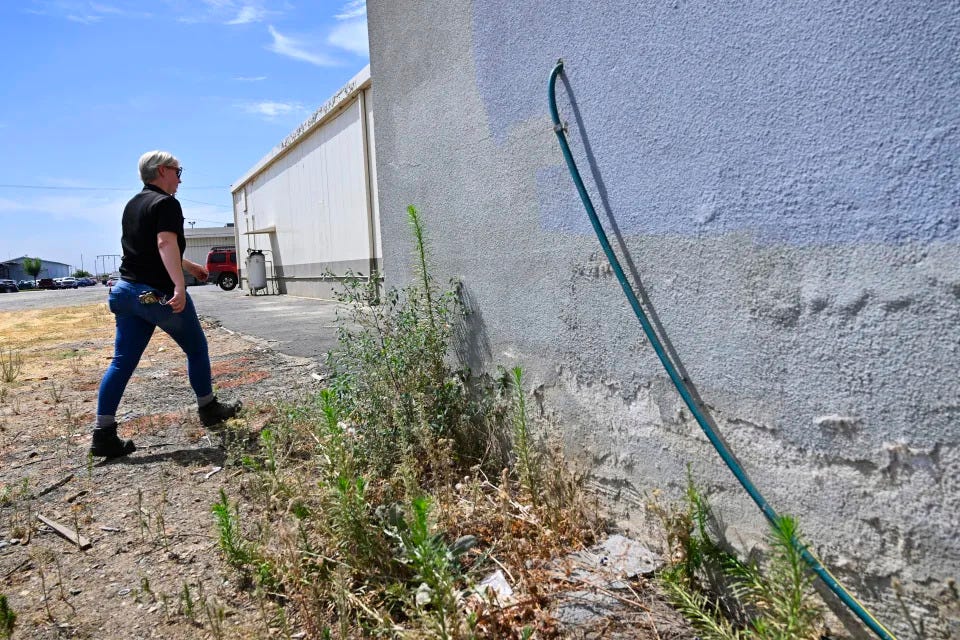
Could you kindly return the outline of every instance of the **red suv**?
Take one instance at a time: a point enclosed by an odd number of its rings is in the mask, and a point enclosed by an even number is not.
[[[235,247],[214,247],[209,251],[205,265],[209,275],[208,281],[216,283],[225,291],[229,291],[235,288],[239,280]]]

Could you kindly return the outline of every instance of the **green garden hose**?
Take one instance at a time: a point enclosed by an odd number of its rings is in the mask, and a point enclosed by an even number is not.
[[[772,525],[777,526],[779,517],[750,479],[743,468],[709,422],[693,396],[689,387],[670,358],[628,281],[604,231],[572,155],[566,138],[565,129],[559,118],[555,94],[556,81],[563,69],[563,61],[559,60],[551,73],[548,88],[549,105],[554,128],[566,163],[598,239],[634,312],[665,370],[688,408],[711,443],[727,466]],[[837,581],[807,547],[794,537],[792,543],[808,565],[823,581],[827,586],[861,621],[882,640],[896,640],[895,636],[873,617],[865,607]]]

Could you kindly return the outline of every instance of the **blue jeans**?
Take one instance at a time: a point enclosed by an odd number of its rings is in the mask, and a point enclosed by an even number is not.
[[[104,416],[115,415],[123,393],[156,327],[170,335],[187,356],[187,367],[189,382],[199,399],[212,394],[211,369],[206,339],[190,296],[186,295],[186,306],[180,314],[174,313],[169,306],[158,304],[141,304],[138,298],[141,293],[155,289],[149,286],[120,280],[112,288],[109,295],[109,308],[114,313],[116,322],[115,354],[99,386],[97,414]]]

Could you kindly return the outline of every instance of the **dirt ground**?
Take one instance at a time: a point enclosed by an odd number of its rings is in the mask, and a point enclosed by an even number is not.
[[[76,302],[76,306],[0,311],[0,361],[9,380],[0,379],[0,590],[18,617],[13,638],[215,638],[306,637],[293,620],[284,633],[265,625],[253,598],[236,584],[237,574],[221,560],[211,508],[221,489],[234,496],[242,479],[239,466],[231,465],[218,437],[201,427],[186,375],[184,355],[164,333],[156,332],[127,390],[118,415],[121,436],[133,438],[139,449],[131,457],[105,462],[87,456],[98,384],[112,354],[113,318],[104,303]],[[254,433],[270,421],[277,401],[293,401],[319,389],[325,376],[321,362],[271,351],[264,340],[240,335],[205,320],[216,390],[222,397],[243,399],[246,410],[233,427]],[[570,631],[569,638],[695,638],[687,625],[652,589],[642,595],[647,605],[642,609],[612,611],[596,625]],[[84,549],[38,519],[38,514],[86,539]],[[596,594],[586,594],[585,609],[597,609]]]
[[[202,428],[187,379],[183,354],[165,334],[156,333],[125,394],[118,417],[121,436],[134,438],[139,450],[129,458],[105,462],[87,456],[99,382],[112,354],[113,316],[102,304],[0,313],[0,344],[6,364],[21,359],[20,371],[11,382],[0,381],[0,589],[18,617],[14,638],[180,638],[209,636],[201,627],[199,605],[196,625],[183,615],[185,584],[194,602],[216,602],[226,617],[222,626],[242,628],[256,617],[230,581],[232,576],[218,554],[210,508],[221,488],[236,482],[237,471],[225,467],[225,454],[217,438]],[[317,387],[320,367],[313,361],[272,352],[255,341],[206,323],[215,387],[221,397],[244,399],[246,427],[256,429],[270,418],[268,407],[274,399],[291,399]],[[88,538],[91,547],[82,550],[38,520],[38,513]]]

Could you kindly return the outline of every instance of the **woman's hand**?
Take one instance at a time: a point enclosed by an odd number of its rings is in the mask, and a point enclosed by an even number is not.
[[[176,287],[174,291],[174,294],[166,303],[174,313],[181,313],[185,307],[186,301],[186,295],[185,288]]]
[[[204,282],[209,278],[209,272],[205,267],[199,264],[183,258],[183,265],[184,269],[199,281]]]

